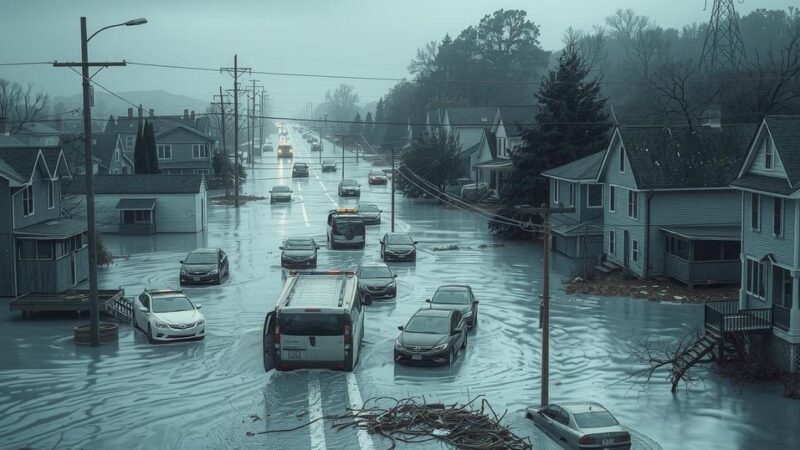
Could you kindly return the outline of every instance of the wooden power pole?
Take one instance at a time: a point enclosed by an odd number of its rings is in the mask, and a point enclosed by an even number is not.
[[[234,66],[231,68],[221,68],[220,72],[224,71],[229,73],[233,76],[234,82],[233,94],[234,112],[234,152],[235,156],[234,173],[234,191],[235,207],[239,207],[239,123],[238,101],[239,85],[238,79],[240,74],[250,73],[251,69],[249,68],[242,68],[238,66],[238,55],[234,55]]]

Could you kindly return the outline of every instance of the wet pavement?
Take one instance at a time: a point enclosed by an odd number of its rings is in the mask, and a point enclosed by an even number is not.
[[[265,314],[275,303],[286,275],[280,267],[278,247],[287,236],[313,236],[320,244],[319,269],[352,269],[361,261],[379,260],[379,237],[389,230],[390,186],[367,186],[366,175],[373,164],[347,156],[346,175],[362,182],[362,200],[378,204],[385,212],[381,226],[368,226],[365,250],[331,251],[325,245],[325,214],[333,207],[355,205],[356,200],[338,199],[336,189],[341,173],[320,173],[318,158],[295,132],[296,160],[309,162],[312,170],[309,179],[291,180],[291,162],[267,154],[250,169],[244,193],[265,196],[274,184],[290,184],[294,192],[291,204],[248,203],[240,208],[210,205],[208,231],[195,235],[159,235],[148,237],[104,236],[105,243],[118,260],[100,271],[100,288],[124,287],[130,296],[145,288],[178,287],[178,262],[193,248],[203,246],[223,247],[231,259],[231,277],[221,285],[185,289],[207,316],[208,334],[205,341],[150,345],[142,333],[122,325],[118,344],[94,349],[73,345],[71,328],[79,322],[72,317],[44,317],[29,321],[0,308],[0,448],[69,448],[387,448],[388,442],[351,429],[336,432],[326,420],[286,433],[246,435],[303,425],[320,416],[338,415],[372,397],[421,397],[441,403],[464,402],[482,393],[497,411],[509,410],[507,421],[520,434],[530,436],[536,449],[560,448],[523,418],[523,408],[539,403],[540,331],[537,324],[542,255],[534,243],[511,243],[496,247],[485,221],[465,211],[397,197],[397,231],[408,231],[420,243],[417,263],[390,264],[399,275],[397,301],[368,306],[362,356],[355,372],[307,371],[265,373],[262,366],[261,335]],[[606,405],[632,432],[636,449],[770,449],[791,448],[796,443],[795,428],[800,419],[798,403],[782,398],[780,387],[736,386],[705,372],[705,383],[673,397],[660,379],[646,389],[624,380],[634,368],[628,349],[639,339],[674,339],[702,325],[702,306],[662,304],[626,299],[566,296],[560,291],[555,273],[551,345],[551,400],[594,400]],[[399,326],[443,283],[470,283],[479,301],[479,325],[469,336],[469,344],[450,368],[399,367],[392,362],[393,343]],[[341,156],[326,142],[325,158],[335,154],[341,169]],[[456,243],[460,250],[432,251]],[[423,448],[442,448],[440,444],[428,443]]]

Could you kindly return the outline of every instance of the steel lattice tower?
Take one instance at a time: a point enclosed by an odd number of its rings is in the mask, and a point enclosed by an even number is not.
[[[703,70],[711,72],[720,70],[730,71],[739,67],[745,61],[745,51],[739,28],[739,18],[734,7],[734,0],[713,0],[712,12],[704,44],[700,65]]]

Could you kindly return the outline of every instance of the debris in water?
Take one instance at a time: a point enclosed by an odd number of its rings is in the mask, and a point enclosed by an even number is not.
[[[444,247],[435,247],[434,246],[433,251],[446,251],[459,250],[459,246],[454,244]]]

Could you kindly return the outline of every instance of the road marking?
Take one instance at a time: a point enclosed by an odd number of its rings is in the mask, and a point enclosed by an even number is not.
[[[338,204],[332,197],[328,192],[325,192],[325,194],[331,202],[335,208]]]
[[[326,450],[326,445],[320,385],[318,379],[315,375],[309,382],[309,420],[311,421],[310,428],[311,448],[315,450]]]
[[[301,205],[302,209],[302,213],[304,220],[305,225],[306,227],[310,227],[310,223],[305,204],[304,199],[301,195],[301,201],[302,201]]]
[[[296,186],[298,190],[298,192],[302,192],[302,186],[300,184],[296,184],[298,185]]]
[[[363,407],[363,402],[355,376],[352,372],[346,372],[346,378],[348,391],[348,395],[350,402],[350,409],[359,409]],[[365,429],[359,427],[356,429],[358,438],[359,447],[363,450],[374,450],[373,443],[368,433]]]

